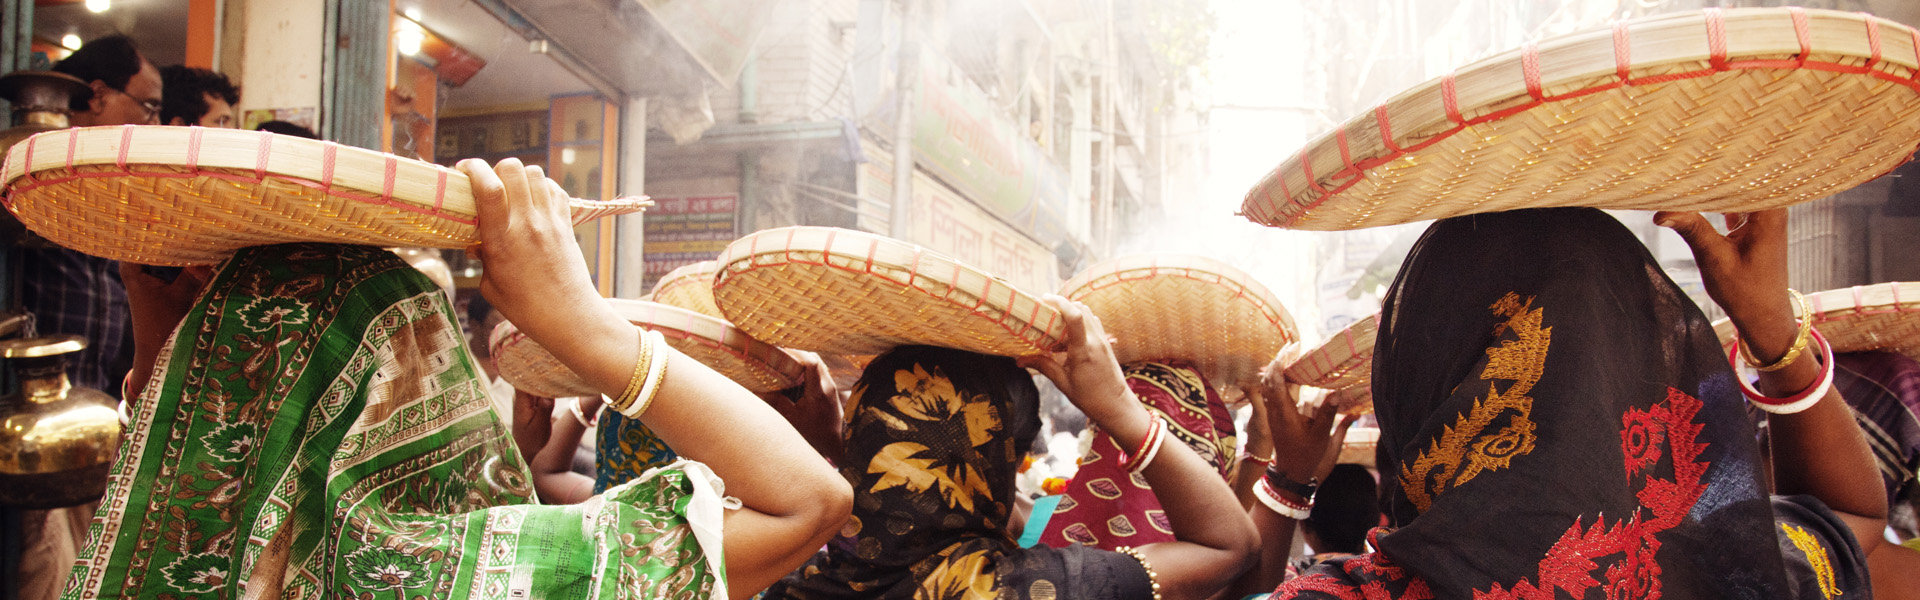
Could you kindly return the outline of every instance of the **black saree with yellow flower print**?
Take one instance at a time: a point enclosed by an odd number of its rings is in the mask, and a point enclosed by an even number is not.
[[[1276,599],[1390,599],[1471,598],[1486,600],[1739,598],[1821,600],[1864,597],[1869,593],[1863,557],[1844,523],[1812,497],[1770,498],[1763,482],[1754,431],[1724,354],[1706,318],[1624,226],[1600,210],[1567,208],[1526,210],[1452,218],[1435,223],[1415,247],[1386,299],[1375,348],[1373,393],[1381,434],[1377,452],[1382,482],[1382,511],[1391,525],[1369,536],[1377,552],[1324,562],[1280,586]]]
[[[1007,533],[1018,467],[1039,430],[1038,393],[1029,375],[1011,359],[940,348],[911,346],[895,349],[869,363],[854,391],[845,429],[847,458],[840,472],[853,486],[856,498],[851,519],[827,549],[768,591],[765,597],[807,599],[878,598],[887,600],[1062,599],[1151,599],[1151,585],[1140,563],[1131,556],[1082,547],[1021,549]]]
[[[701,464],[683,461],[576,506],[535,506],[526,468],[487,395],[442,291],[395,255],[377,248],[314,243],[246,248],[221,266],[160,357],[152,383],[131,407],[133,417],[113,465],[105,497],[67,585],[66,598],[324,598],[365,599],[578,597],[703,599],[723,592],[718,533],[723,504],[718,480]]]

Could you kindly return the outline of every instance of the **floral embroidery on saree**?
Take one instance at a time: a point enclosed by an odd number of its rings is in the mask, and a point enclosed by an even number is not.
[[[1797,549],[1806,557],[1807,561],[1812,567],[1817,580],[1818,587],[1823,597],[1827,599],[1834,598],[1842,594],[1837,583],[1834,570],[1826,548],[1816,536],[1803,527],[1788,523],[1779,523],[1778,525]]]
[[[1488,361],[1480,377],[1485,380],[1502,380],[1511,382],[1505,393],[1490,385],[1487,397],[1476,401],[1471,411],[1461,417],[1412,462],[1401,467],[1401,486],[1419,511],[1425,512],[1439,494],[1470,481],[1483,471],[1506,468],[1514,458],[1530,453],[1535,445],[1535,425],[1530,419],[1533,399],[1527,395],[1543,374],[1551,338],[1551,327],[1543,327],[1544,308],[1532,308],[1533,297],[1523,299],[1511,291],[1490,307],[1493,313],[1508,318],[1493,329],[1496,337],[1510,331],[1516,339],[1502,341],[1498,347],[1487,349]],[[1508,416],[1507,425],[1491,433],[1486,431],[1501,416]]]

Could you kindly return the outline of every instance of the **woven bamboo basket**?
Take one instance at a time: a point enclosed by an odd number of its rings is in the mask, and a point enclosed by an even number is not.
[[[38,134],[11,147],[0,170],[5,206],[33,231],[62,246],[98,256],[142,264],[184,266],[216,263],[241,247],[304,241],[403,247],[466,248],[476,243],[474,202],[469,181],[463,172],[419,161],[333,143],[255,131],[159,126],[121,126],[67,129]],[[572,200],[574,222],[639,211],[650,203],[640,197],[611,201]]]
[[[613,299],[609,301],[624,318],[642,328],[661,332],[669,345],[755,392],[772,392],[800,385],[805,376],[805,367],[781,349],[756,340],[726,322],[696,312],[647,301]],[[503,323],[491,334],[490,343],[499,373],[518,389],[543,397],[595,396],[600,394],[549,352],[517,330],[511,323]]]
[[[1814,314],[1814,325],[1830,344],[1834,352],[1851,352],[1881,350],[1900,353],[1920,361],[1920,282],[1892,282],[1830,290],[1806,295]],[[1730,320],[1723,318],[1713,324],[1723,346],[1731,346],[1736,331]]]
[[[1214,386],[1230,387],[1251,381],[1287,344],[1299,339],[1291,315],[1271,292],[1251,276],[1222,262],[1199,256],[1159,254],[1117,258],[1095,264],[1062,285],[1060,295],[1086,304],[1100,319],[1106,332],[1113,337],[1116,357],[1122,363],[1162,359],[1179,359],[1195,364]]]
[[[1329,392],[1323,402],[1332,403],[1338,409],[1341,414],[1368,414],[1373,412],[1373,401],[1370,382],[1350,386]],[[1367,366],[1370,368],[1370,359]]]
[[[1379,315],[1376,313],[1354,323],[1329,338],[1318,346],[1304,353],[1284,370],[1287,380],[1298,384],[1334,390],[1340,390],[1369,383],[1371,375],[1371,361],[1376,337]]]
[[[1876,178],[1908,160],[1920,144],[1920,36],[1904,25],[1860,14],[1800,9],[1712,9],[1639,19],[1604,30],[1564,36],[1492,57],[1418,86],[1318,138],[1269,173],[1245,198],[1242,214],[1270,226],[1318,230],[1354,229],[1521,208],[1572,206],[1644,210],[1755,211],[1818,199]]]
[[[664,304],[693,311],[720,319],[724,318],[713,298],[713,278],[719,266],[713,261],[701,261],[677,268],[667,273],[658,281],[647,299]]]
[[[1051,350],[1059,346],[1064,326],[1057,311],[1002,279],[919,246],[875,234],[823,227],[791,227],[758,232],[734,241],[716,261],[721,266],[712,290],[717,304],[733,323],[756,338],[776,345],[827,354],[876,355],[898,345],[924,344],[1006,356],[1019,356]]]
[[[1344,464],[1358,464],[1371,468],[1375,468],[1376,458],[1376,451],[1380,434],[1380,430],[1376,427],[1366,427],[1354,426],[1349,429],[1347,438],[1343,443],[1337,462]]]

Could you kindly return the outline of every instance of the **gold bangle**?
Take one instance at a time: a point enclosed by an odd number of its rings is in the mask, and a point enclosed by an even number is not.
[[[634,370],[625,389],[617,396],[610,399],[609,404],[618,412],[625,413],[627,408],[631,406],[643,387],[652,361],[651,352],[647,335],[648,331],[642,329],[639,338],[639,348],[634,364]]]
[[[649,352],[654,358],[647,374],[646,381],[637,399],[637,406],[628,411],[623,412],[626,416],[638,419],[648,409],[655,398],[665,377],[670,358],[667,349],[660,347],[665,344],[664,336],[656,331],[649,331],[644,341],[649,347]]]
[[[1746,345],[1744,339],[1739,340],[1745,362],[1750,366],[1761,372],[1770,372],[1780,370],[1793,363],[1806,349],[1810,343],[1813,320],[1812,308],[1807,298],[1799,292],[1789,287],[1788,291],[1800,309],[1801,314],[1795,340],[1786,352],[1772,364],[1762,365],[1757,362],[1750,347]]]
[[[1151,566],[1144,554],[1137,549],[1130,546],[1123,546],[1116,549],[1117,552],[1129,555],[1138,561],[1145,571],[1149,579],[1151,586],[1153,600],[1162,600],[1161,591],[1161,586],[1157,579],[1157,574]]]

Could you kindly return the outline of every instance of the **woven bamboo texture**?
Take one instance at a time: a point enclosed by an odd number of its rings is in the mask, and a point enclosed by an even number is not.
[[[68,129],[38,134],[11,147],[0,170],[5,206],[33,231],[62,246],[111,259],[154,265],[212,265],[246,246],[305,241],[404,247],[465,248],[477,243],[475,208],[469,181],[462,172],[419,161],[333,143],[262,132],[191,127],[123,126]],[[642,197],[610,201],[572,200],[574,222],[640,211],[648,204]]]
[[[1369,383],[1371,375],[1371,361],[1376,337],[1379,315],[1376,313],[1352,324],[1327,339],[1318,346],[1304,353],[1284,370],[1287,380],[1295,383],[1332,390],[1339,390]]]
[[[693,311],[720,319],[725,319],[714,300],[712,289],[713,279],[719,265],[713,261],[702,261],[678,267],[664,275],[655,285],[648,299],[664,304]]]
[[[1814,325],[1830,344],[1834,352],[1851,352],[1881,350],[1900,353],[1920,361],[1920,282],[1892,282],[1830,290],[1807,295],[1814,317]],[[1730,345],[1736,332],[1730,320],[1724,318],[1713,323],[1723,345]]]
[[[717,305],[731,321],[755,338],[780,346],[829,354],[874,355],[900,345],[924,344],[1006,356],[1018,356],[1052,350],[1059,345],[1064,326],[1057,311],[1006,281],[938,253],[888,237],[842,229],[815,227],[793,227],[757,232],[732,242],[716,261],[721,267],[712,289]]]
[[[623,317],[642,328],[661,332],[669,345],[755,392],[772,392],[800,385],[805,375],[805,367],[782,350],[754,339],[724,321],[692,311],[646,301],[613,299],[609,301]],[[511,323],[502,323],[491,335],[490,342],[500,375],[518,389],[543,397],[595,396],[600,394],[549,352],[517,330]]]
[[[1329,392],[1323,401],[1335,405],[1341,414],[1368,414],[1373,412],[1373,398],[1371,392],[1371,386],[1369,381]]]
[[[1608,30],[1569,35],[1489,58],[1409,90],[1311,142],[1268,174],[1245,198],[1241,214],[1265,225],[1312,230],[1354,229],[1521,208],[1561,206],[1729,212],[1777,208],[1834,194],[1884,174],[1913,156],[1920,140],[1920,35],[1908,26],[1860,14],[1798,9],[1711,9],[1626,22]]]
[[[1157,254],[1116,258],[1093,265],[1062,285],[1060,295],[1086,304],[1099,317],[1106,332],[1113,337],[1116,357],[1121,363],[1177,358],[1195,364],[1213,385],[1227,387],[1250,382],[1289,343],[1298,339],[1291,315],[1271,292],[1248,274],[1211,258],[1187,255]]]
[[[1366,427],[1354,426],[1349,429],[1347,438],[1343,443],[1337,462],[1343,464],[1358,464],[1371,468],[1375,468],[1376,454],[1380,431],[1377,427]]]

